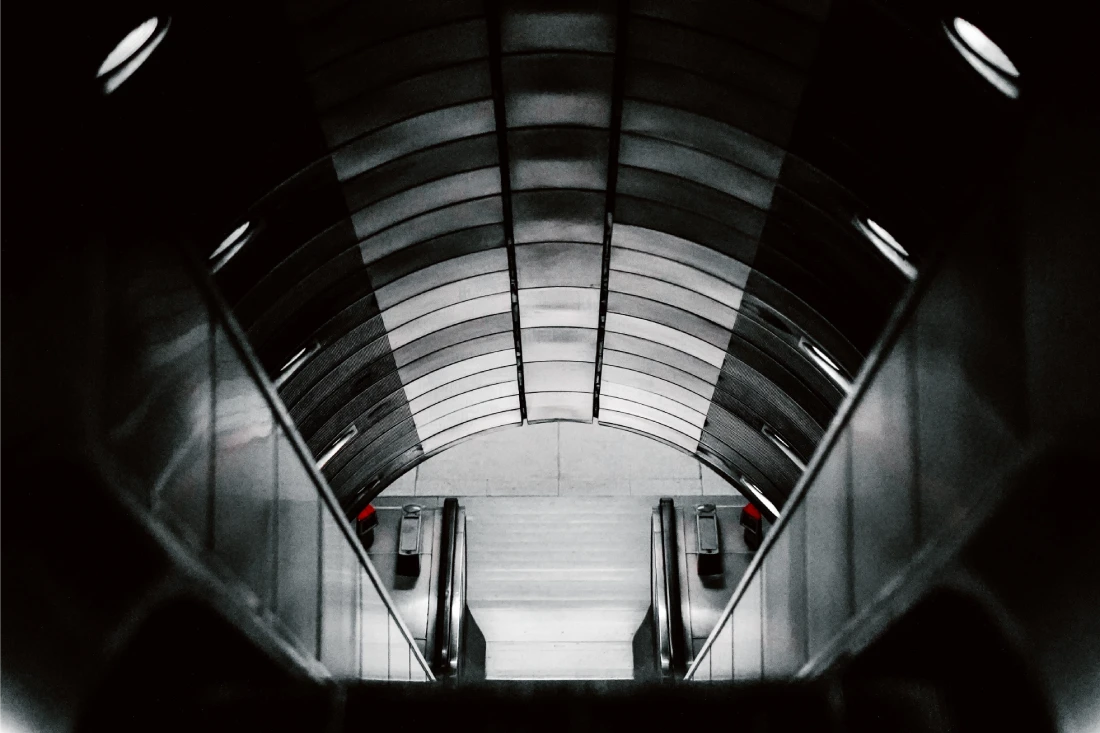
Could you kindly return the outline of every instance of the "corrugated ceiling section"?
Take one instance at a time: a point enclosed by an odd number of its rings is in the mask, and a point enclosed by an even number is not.
[[[669,3],[652,0],[573,2],[310,3],[294,0],[287,7],[329,154],[259,203],[250,214],[263,225],[243,253],[218,276],[273,377],[293,363],[293,374],[280,380],[280,391],[316,456],[354,425],[358,432],[323,469],[351,511],[423,457],[480,431],[521,423],[521,399],[529,420],[591,420],[596,403],[601,422],[648,435],[700,457],[736,483],[744,476],[779,506],[792,488],[844,394],[799,345],[807,338],[851,376],[864,358],[839,327],[859,320],[830,300],[830,289],[873,267],[845,227],[861,203],[789,150],[829,3],[810,0]],[[603,255],[609,260],[604,327],[600,329]],[[603,334],[599,392],[594,395],[599,335]],[[508,235],[514,236],[514,274],[511,269]],[[517,347],[522,355],[523,383],[518,380]]]
[[[558,419],[588,421],[592,419],[599,306],[602,244],[604,238],[616,21],[614,2],[579,4],[514,3],[506,5],[501,12],[501,64],[510,170],[526,400],[529,421]]]

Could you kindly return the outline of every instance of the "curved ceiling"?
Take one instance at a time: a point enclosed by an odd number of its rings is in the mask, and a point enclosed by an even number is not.
[[[207,257],[246,219],[247,236],[213,258],[217,281],[343,504],[352,512],[419,460],[479,431],[541,420],[590,420],[641,433],[696,456],[739,486],[781,506],[908,281],[853,222],[868,215],[895,235],[919,265],[980,185],[995,176],[998,148],[1011,140],[1013,103],[970,68],[943,34],[943,18],[962,13],[990,32],[1020,68],[1023,103],[1035,55],[1028,56],[1028,24],[993,5],[863,0],[743,0],[715,2],[372,2],[292,0],[281,6],[249,0],[164,7],[162,0],[126,0],[106,8],[83,6],[56,28],[56,46],[33,71],[14,78],[23,112],[6,133],[29,153],[18,179],[48,207],[52,231],[180,236]],[[142,67],[106,97],[94,73],[119,39],[150,16],[171,16],[171,29]],[[10,211],[36,242],[47,219],[28,206]],[[27,253],[54,257],[49,246]]]
[[[352,512],[418,461],[480,431],[546,420],[592,421],[641,433],[695,455],[747,492],[779,507],[791,491],[907,280],[860,232],[853,220],[870,214],[893,225],[951,198],[941,189],[898,203],[902,188],[868,156],[893,151],[859,139],[843,77],[846,34],[867,33],[868,13],[831,9],[827,0],[740,0],[736,3],[586,2],[456,2],[398,4],[290,2],[286,16],[327,152],[250,207],[248,240],[227,259],[216,261],[218,279],[337,495]],[[905,220],[906,246],[919,262],[923,230]],[[862,115],[892,112],[886,95]]]

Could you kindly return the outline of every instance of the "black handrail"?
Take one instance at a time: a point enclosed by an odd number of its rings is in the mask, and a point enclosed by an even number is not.
[[[453,621],[452,607],[455,593],[459,509],[457,498],[447,498],[444,502],[442,513],[442,528],[440,569],[437,596],[437,640],[432,657],[433,672],[438,676],[450,676],[458,660],[452,658],[452,636],[457,630]]]
[[[661,543],[665,577],[665,602],[666,606],[671,672],[677,676],[682,676],[686,668],[686,657],[683,630],[683,621],[680,600],[681,595],[680,588],[675,506],[672,498],[661,498],[659,508],[662,539]]]

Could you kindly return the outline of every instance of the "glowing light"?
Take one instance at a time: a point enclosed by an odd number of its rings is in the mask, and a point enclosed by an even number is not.
[[[164,38],[170,24],[170,18],[162,20],[153,16],[129,32],[106,57],[98,69],[96,77],[102,80],[104,94],[110,94],[128,79],[147,59]]]
[[[908,252],[887,230],[873,220],[855,218],[855,225],[868,240],[910,280],[915,279],[917,272],[916,268],[908,259]]]
[[[799,348],[831,379],[845,392],[851,392],[851,383],[842,373],[839,366],[827,353],[814,343],[804,337],[799,340]]]
[[[240,250],[249,238],[251,231],[251,222],[245,221],[223,240],[210,256],[213,271],[217,272]]]
[[[1015,81],[1020,75],[1018,69],[1000,47],[978,28],[964,18],[955,17],[950,26],[943,24],[948,38],[956,49],[970,65],[992,84],[1008,97],[1016,99],[1020,93]]]

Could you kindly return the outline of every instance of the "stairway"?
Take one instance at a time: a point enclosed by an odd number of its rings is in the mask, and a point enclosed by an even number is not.
[[[653,497],[610,497],[600,498],[556,497],[506,498],[464,498],[467,514],[468,562],[468,605],[486,639],[486,676],[490,679],[630,679],[633,675],[632,640],[650,604],[650,519]]]

